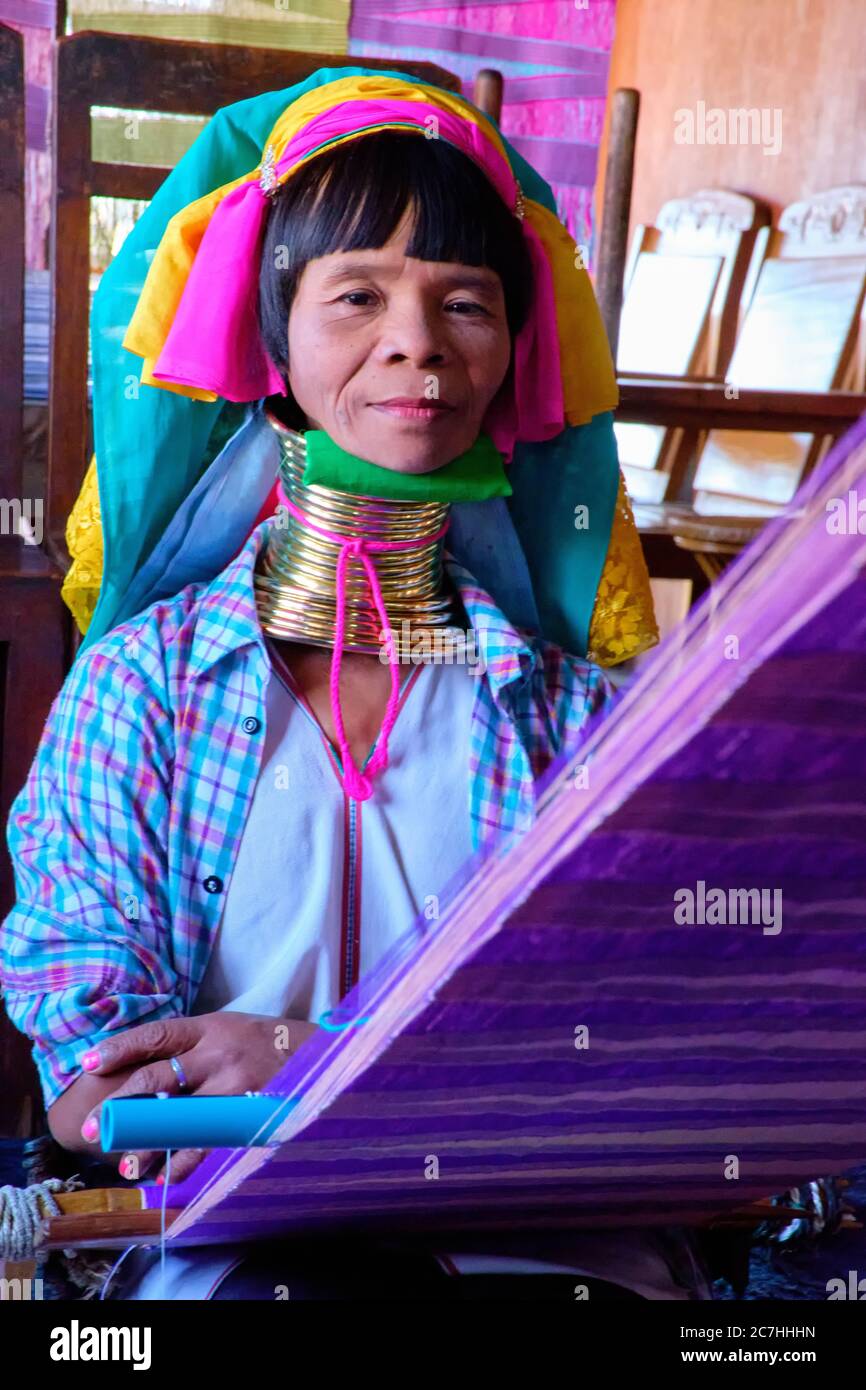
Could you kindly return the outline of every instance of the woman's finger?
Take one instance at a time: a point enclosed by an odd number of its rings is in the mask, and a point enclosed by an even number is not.
[[[97,1143],[100,1133],[102,1108],[106,1102],[128,1098],[156,1095],[159,1091],[177,1095],[177,1077],[168,1060],[160,1060],[148,1063],[132,1072],[118,1088],[90,1111],[81,1128],[82,1137],[89,1142]],[[190,1058],[183,1057],[183,1068],[188,1082],[189,1094],[195,1093],[200,1079],[191,1074]]]
[[[102,1041],[83,1055],[80,1060],[81,1067],[86,1073],[103,1075],[138,1063],[167,1058],[191,1050],[202,1034],[201,1023],[195,1018],[177,1017],[151,1021],[116,1034]]]
[[[168,1179],[171,1185],[178,1184],[186,1179],[199,1165],[209,1151],[202,1149],[189,1149],[172,1152],[169,1165],[164,1165],[156,1177],[156,1182],[161,1185]]]

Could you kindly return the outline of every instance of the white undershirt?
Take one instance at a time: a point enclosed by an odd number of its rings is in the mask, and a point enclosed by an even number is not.
[[[338,1005],[358,972],[341,973],[341,953],[353,940],[361,974],[368,972],[423,911],[429,917],[438,912],[436,897],[472,853],[468,795],[469,738],[476,679],[467,665],[426,664],[414,667],[401,683],[401,704],[389,740],[389,766],[375,777],[372,796],[366,802],[350,802],[342,790],[321,728],[297,688],[291,694],[276,671],[268,686],[266,744],[262,765],[227,892],[215,945],[193,1008],[195,1014],[222,1009],[312,1020]]]

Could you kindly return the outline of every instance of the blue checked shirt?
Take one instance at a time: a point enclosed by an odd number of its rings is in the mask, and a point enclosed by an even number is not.
[[[263,758],[270,661],[255,607],[253,571],[271,521],[255,527],[238,555],[210,582],[190,585],[118,626],[78,656],[50,710],[27,781],[12,805],[7,829],[18,900],[0,928],[0,981],[9,1018],[32,1042],[47,1107],[80,1075],[79,1057],[107,1034],[153,1019],[189,1014],[206,969]],[[458,591],[485,662],[475,684],[467,797],[473,846],[481,849],[533,821],[536,781],[557,754],[577,751],[588,718],[613,697],[602,670],[512,626],[471,574],[446,553],[446,567]]]

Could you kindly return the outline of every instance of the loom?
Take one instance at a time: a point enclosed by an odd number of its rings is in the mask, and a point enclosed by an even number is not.
[[[473,859],[443,897],[439,921],[418,921],[341,1003],[342,1015],[360,1026],[317,1030],[265,1089],[278,1103],[267,1145],[214,1149],[187,1181],[166,1192],[168,1247],[352,1229],[473,1230],[737,1221],[762,1209],[770,1194],[851,1168],[866,1157],[866,875],[862,866],[866,804],[866,534],[827,527],[835,499],[866,495],[866,421],[861,421],[644,667],[611,714],[593,726],[578,761],[553,765],[540,784],[535,822],[497,852]],[[153,1243],[165,1189],[144,1186],[68,1196],[48,1232],[51,1246]],[[677,896],[700,882],[743,904],[738,921],[676,921]],[[780,930],[770,932],[747,906],[751,889],[780,894]]]

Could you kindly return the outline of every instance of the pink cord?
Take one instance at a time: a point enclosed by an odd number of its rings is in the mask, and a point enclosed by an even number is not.
[[[352,799],[363,802],[372,795],[372,778],[388,767],[388,740],[396,719],[399,700],[400,684],[394,653],[394,637],[382,596],[377,574],[368,552],[381,552],[416,549],[440,538],[448,531],[449,519],[437,532],[417,540],[395,541],[375,541],[362,538],[346,538],[314,524],[287,496],[280,481],[277,486],[277,496],[293,516],[305,526],[340,546],[336,574],[336,614],[334,647],[331,665],[329,687],[333,718],[343,765],[342,786]],[[345,626],[345,575],[350,554],[358,557],[362,562],[372,593],[375,606],[380,618],[391,669],[391,689],[384,718],[366,771],[361,771],[354,762],[344,728],[339,697],[339,683]]]

